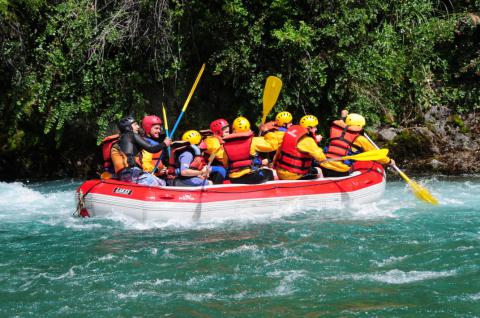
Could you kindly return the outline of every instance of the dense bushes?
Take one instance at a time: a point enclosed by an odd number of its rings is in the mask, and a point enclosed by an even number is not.
[[[385,123],[396,126],[411,125],[421,120],[421,114],[434,105],[445,105],[459,112],[468,112],[480,108],[480,35],[478,14],[480,1],[371,0],[291,1],[280,0],[266,1],[219,0],[215,1],[119,0],[112,1],[92,0],[0,0],[0,104],[2,131],[0,136],[3,146],[0,155],[4,156],[24,150],[27,157],[31,150],[43,151],[53,149],[68,150],[72,139],[71,132],[80,131],[99,140],[111,122],[128,113],[134,113],[139,117],[146,112],[159,112],[160,101],[165,101],[173,121],[201,64],[207,62],[207,70],[182,126],[198,127],[218,114],[231,119],[238,114],[247,114],[251,119],[259,118],[263,82],[267,75],[276,74],[284,80],[284,88],[276,110],[287,109],[300,116],[305,112],[312,112],[327,120],[335,116],[340,108],[346,107],[365,114],[371,123]]]

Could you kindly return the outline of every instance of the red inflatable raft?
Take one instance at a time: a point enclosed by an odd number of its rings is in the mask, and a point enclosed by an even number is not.
[[[85,182],[78,188],[76,197],[79,214],[83,216],[92,216],[125,215],[143,222],[172,220],[209,219],[236,217],[246,214],[270,215],[279,210],[292,209],[322,209],[376,201],[383,196],[386,181],[383,167],[379,164],[372,162],[355,162],[351,176],[339,178],[326,178],[304,181],[273,181],[257,185],[239,185],[229,184],[200,187],[152,187],[113,180],[89,180]]]

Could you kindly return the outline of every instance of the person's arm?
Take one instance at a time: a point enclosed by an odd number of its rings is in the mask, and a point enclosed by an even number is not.
[[[168,147],[165,141],[156,145],[152,145],[148,143],[145,139],[138,134],[134,133],[133,135],[134,137],[134,141],[140,148],[145,150],[151,153],[155,153],[165,149]]]
[[[194,177],[205,178],[205,177],[207,174],[207,168],[206,166],[201,170],[195,170],[187,168],[188,169],[181,170],[180,175],[186,177]]]
[[[278,142],[274,135],[272,139],[269,135],[267,138],[267,135],[272,134],[274,133],[272,131],[263,137],[253,137],[251,149],[251,153],[254,155],[257,152],[262,152],[266,153],[276,151],[278,148]]]
[[[310,137],[305,137],[298,143],[297,147],[300,151],[309,153],[314,159],[324,167],[330,169],[334,169],[338,171],[344,171],[346,167],[348,172],[348,166],[344,165],[341,161],[321,162],[327,159],[324,153],[322,148],[318,147],[314,139]]]
[[[323,161],[327,158],[326,157],[322,149],[317,144],[315,140],[311,137],[306,136],[308,137],[303,137],[299,142],[297,146],[298,150],[303,151],[301,152],[307,153],[319,162]]]
[[[370,151],[378,149],[368,140],[368,139],[363,136],[359,135],[355,140],[353,144],[362,148],[364,152],[365,151]],[[376,161],[382,164],[391,164],[392,162],[391,157],[390,159],[387,155],[386,157]]]
[[[190,169],[190,165],[194,159],[192,154],[189,152],[184,152],[179,156],[180,168],[180,175],[186,177],[197,177],[204,178],[207,174],[207,167],[205,166],[202,170],[198,170]]]

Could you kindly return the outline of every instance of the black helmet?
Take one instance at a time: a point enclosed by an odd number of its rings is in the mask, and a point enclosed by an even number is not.
[[[125,132],[132,131],[132,124],[137,121],[132,117],[124,117],[126,118],[122,118],[118,123],[118,127],[120,131],[120,132],[124,133]]]

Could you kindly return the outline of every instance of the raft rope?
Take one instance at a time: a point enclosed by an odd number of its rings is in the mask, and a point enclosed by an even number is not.
[[[85,199],[86,195],[90,192],[98,185],[104,182],[103,180],[100,180],[92,186],[83,194],[83,191],[81,190],[79,191],[78,196],[78,201],[76,209],[73,213],[72,215],[75,217],[80,217],[80,214],[81,210],[85,208]]]

